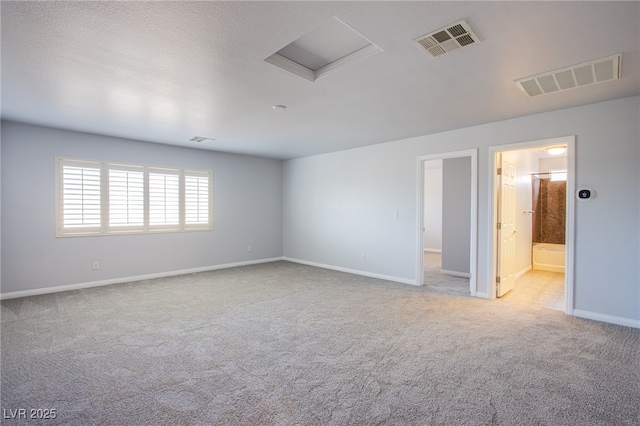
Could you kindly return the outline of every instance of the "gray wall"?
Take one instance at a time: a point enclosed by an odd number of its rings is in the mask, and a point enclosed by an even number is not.
[[[415,282],[420,234],[417,229],[417,156],[478,148],[478,293],[488,295],[490,268],[488,249],[493,221],[489,218],[489,191],[493,181],[489,174],[489,147],[576,134],[576,186],[590,186],[597,192],[592,201],[576,203],[575,270],[575,310],[640,322],[640,157],[639,96],[624,99],[583,106],[350,150],[287,161],[284,167],[284,255],[289,258],[393,278],[402,282]],[[360,261],[359,254],[367,252],[366,262]],[[400,211],[398,219],[392,213]]]
[[[424,176],[425,180],[424,185],[424,225],[423,246],[426,251],[431,251],[442,252],[442,159],[436,160],[425,161],[425,165]]]
[[[443,193],[442,236],[442,270],[464,274],[469,274],[470,270],[470,236],[471,219],[470,215],[471,203],[471,157],[460,157],[443,160]]]
[[[284,256],[293,259],[411,282],[416,282],[418,237],[417,220],[417,156],[478,148],[478,293],[488,293],[490,269],[488,249],[492,231],[488,202],[492,180],[489,174],[489,147],[576,134],[576,185],[594,188],[597,197],[587,202],[577,202],[575,216],[575,309],[587,313],[631,320],[640,325],[640,219],[640,97],[633,97],[557,111],[285,162],[233,155],[215,153],[3,122],[1,151],[2,293],[202,267]],[[214,170],[214,231],[173,234],[54,238],[54,158],[58,155]],[[91,260],[101,260],[101,270],[91,271]],[[254,252],[245,251],[248,244],[254,245]]]
[[[1,165],[2,179],[2,293],[138,276],[266,259],[282,256],[282,161],[188,149],[2,121]],[[63,156],[207,170],[213,171],[214,231],[201,232],[61,238],[56,238],[54,232],[54,156]],[[91,270],[91,260],[100,260],[100,271]],[[246,251],[249,244],[254,248],[251,252]]]

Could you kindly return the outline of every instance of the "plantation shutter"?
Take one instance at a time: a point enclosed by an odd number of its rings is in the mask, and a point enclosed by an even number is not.
[[[58,229],[61,233],[88,232],[100,232],[101,228],[101,166],[99,162],[68,160],[59,159],[59,178],[60,195],[58,211]]]
[[[185,203],[185,228],[211,228],[211,223],[210,219],[211,213],[211,174],[203,172],[185,171],[184,176],[185,187],[184,191]]]
[[[57,237],[106,235],[128,233],[202,231],[213,230],[212,189],[212,172],[202,170],[189,170],[141,165],[56,157],[55,200],[55,232]]]
[[[149,168],[149,224],[150,228],[166,229],[177,228],[180,224],[180,179],[179,170],[163,169],[159,169]]]
[[[144,229],[144,224],[145,199],[144,196],[144,168],[135,166],[110,164],[108,172],[109,208],[109,227],[112,229]]]

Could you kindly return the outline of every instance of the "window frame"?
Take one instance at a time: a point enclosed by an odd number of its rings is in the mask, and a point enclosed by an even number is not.
[[[204,231],[213,231],[213,174],[210,170],[183,169],[172,167],[122,162],[116,162],[56,156],[55,161],[55,237],[69,237],[146,234]],[[77,167],[91,169],[99,169],[100,203],[100,211],[99,226],[85,226],[65,227],[64,195],[64,175],[65,167]],[[110,170],[120,170],[143,171],[143,225],[133,225],[111,224],[110,211]],[[150,174],[160,175],[164,174],[178,176],[178,223],[171,223],[151,224],[151,201]],[[204,199],[198,198],[198,203],[205,204],[206,222],[187,223],[185,209],[185,180],[192,176],[206,179],[206,186],[207,192]],[[168,189],[164,187],[165,197]]]

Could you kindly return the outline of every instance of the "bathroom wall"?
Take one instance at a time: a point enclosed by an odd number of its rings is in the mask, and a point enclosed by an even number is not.
[[[528,212],[533,211],[532,204],[532,187],[531,183],[532,173],[537,173],[539,165],[537,149],[522,149],[511,151],[503,152],[503,157],[508,161],[515,165],[516,169],[516,230],[515,271],[519,276],[530,270],[532,263],[532,255],[531,251],[532,241],[532,214]]]
[[[539,173],[547,173],[553,170],[567,170],[567,160],[565,155],[561,157],[555,157],[539,158]]]

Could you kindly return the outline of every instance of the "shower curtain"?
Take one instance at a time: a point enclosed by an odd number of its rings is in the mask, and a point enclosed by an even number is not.
[[[532,204],[534,212],[533,217],[533,243],[544,243],[565,244],[566,204],[566,181],[552,181],[547,177],[533,175],[532,178],[532,192],[533,200]]]

